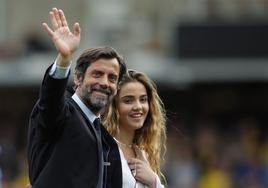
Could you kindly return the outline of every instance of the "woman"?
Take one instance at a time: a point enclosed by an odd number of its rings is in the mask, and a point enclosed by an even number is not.
[[[127,75],[123,77],[122,81],[119,84],[118,93],[104,114],[104,124],[110,134],[114,137],[117,142],[119,147],[123,172],[123,187],[139,187],[160,188],[164,187],[159,180],[159,176],[162,176],[160,169],[161,154],[165,152],[166,133],[165,122],[166,124],[165,112],[163,104],[157,93],[156,86],[145,74],[131,70],[129,70]]]

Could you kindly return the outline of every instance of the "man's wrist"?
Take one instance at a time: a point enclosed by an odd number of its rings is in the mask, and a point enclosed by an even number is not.
[[[50,70],[49,75],[53,77],[53,78],[60,79],[64,79],[68,77],[70,70],[71,66],[71,62],[70,61],[69,66],[65,67],[61,66],[58,65],[57,60],[59,59],[56,59]]]
[[[67,56],[63,56],[60,54],[59,53],[55,61],[58,66],[61,67],[69,67],[71,63],[72,55]]]

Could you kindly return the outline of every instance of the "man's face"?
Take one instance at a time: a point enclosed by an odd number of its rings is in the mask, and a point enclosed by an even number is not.
[[[102,108],[106,106],[109,101],[116,95],[117,91],[117,86],[119,75],[119,64],[116,58],[112,59],[100,59],[91,64],[87,69],[82,80],[82,76],[75,75],[75,84],[78,86],[76,92],[80,98],[95,114],[99,112]]]

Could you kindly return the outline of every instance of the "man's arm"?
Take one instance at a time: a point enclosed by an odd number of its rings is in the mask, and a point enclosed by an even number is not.
[[[53,66],[48,69],[45,75],[40,92],[40,98],[39,103],[37,106],[38,110],[41,114],[44,124],[43,126],[49,126],[54,127],[53,125],[59,126],[62,119],[58,117],[62,117],[64,119],[60,114],[65,114],[65,101],[64,95],[67,84],[71,59],[74,53],[78,47],[80,42],[80,27],[78,23],[75,23],[73,27],[75,31],[71,32],[69,28],[63,11],[56,8],[54,8],[49,12],[51,23],[51,29],[47,23],[43,23],[43,27],[48,34],[52,40],[59,54]],[[64,73],[65,69],[67,71]]]

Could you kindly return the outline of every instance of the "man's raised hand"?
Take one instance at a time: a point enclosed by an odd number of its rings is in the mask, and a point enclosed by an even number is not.
[[[53,41],[53,42],[61,57],[63,59],[66,61],[70,61],[72,56],[72,55],[79,46],[80,42],[80,36],[81,30],[79,24],[80,23],[75,23],[73,27],[73,32],[70,31],[68,24],[63,11],[59,9],[55,8],[54,7],[50,13],[49,12],[52,27],[50,28],[46,22],[42,24],[45,30]]]

